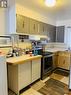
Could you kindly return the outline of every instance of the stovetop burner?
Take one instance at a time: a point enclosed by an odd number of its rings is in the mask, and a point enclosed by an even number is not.
[[[45,51],[41,54],[44,56],[53,54],[54,53]]]

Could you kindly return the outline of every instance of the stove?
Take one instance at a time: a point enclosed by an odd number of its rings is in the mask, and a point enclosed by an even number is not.
[[[41,79],[43,79],[45,75],[49,75],[50,73],[53,69],[53,53],[51,52],[43,51],[42,47],[41,49],[35,49],[37,50],[37,54],[40,55],[42,55],[41,62]]]
[[[53,56],[54,54],[50,52],[46,52],[46,51],[42,53],[41,66],[41,79],[44,79],[44,77],[50,75],[51,71],[52,73],[53,67]]]
[[[50,52],[44,51],[43,53],[42,51],[42,56],[47,56],[52,54],[54,53]]]

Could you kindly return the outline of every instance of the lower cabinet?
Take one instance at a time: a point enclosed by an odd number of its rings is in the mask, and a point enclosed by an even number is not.
[[[32,82],[33,82],[40,78],[41,70],[41,59],[36,60],[32,61]]]
[[[58,67],[62,68],[63,69],[69,70],[70,64],[70,54],[63,53],[65,54],[61,53],[63,54],[59,54],[58,59]]]
[[[25,62],[25,63],[13,66],[12,65],[8,65],[8,76],[9,84],[9,88],[17,94],[19,95],[19,91],[24,88],[30,84],[34,82],[40,78],[41,70],[41,58],[40,58],[30,61]]]
[[[53,56],[53,68],[55,69],[57,67],[58,61],[58,52],[55,52]]]
[[[30,62],[25,62],[25,63],[18,66],[18,78],[19,86],[19,90],[20,90],[25,87],[31,83],[31,75],[32,77],[31,73],[32,75],[31,70],[31,62],[29,61]]]

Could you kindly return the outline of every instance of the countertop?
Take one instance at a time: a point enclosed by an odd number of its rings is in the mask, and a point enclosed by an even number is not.
[[[15,65],[21,64],[27,61],[31,61],[42,57],[41,55],[32,56],[34,55],[30,56],[29,54],[25,54],[27,55],[24,55],[16,57],[7,58],[6,61],[8,64]]]
[[[68,49],[64,48],[59,48],[53,47],[55,48],[48,48],[44,51],[53,52],[54,53],[60,51],[66,51]]]

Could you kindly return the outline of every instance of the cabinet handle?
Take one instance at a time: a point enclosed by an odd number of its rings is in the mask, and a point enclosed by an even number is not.
[[[63,64],[65,64],[65,60],[64,59]]]
[[[44,31],[44,26],[43,28],[43,33]]]
[[[34,31],[35,29],[35,23],[34,25]]]
[[[38,34],[39,32],[39,23],[38,25]]]
[[[25,25],[23,20],[23,27],[24,29],[24,25]]]

